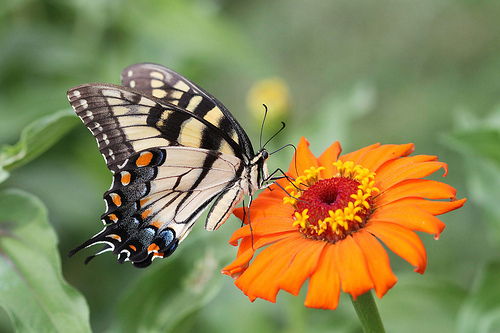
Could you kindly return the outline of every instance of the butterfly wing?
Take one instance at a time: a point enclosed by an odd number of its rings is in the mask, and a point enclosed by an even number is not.
[[[151,63],[140,63],[126,67],[122,72],[121,77],[122,85],[139,91],[187,110],[208,121],[227,134],[242,148],[247,156],[253,156],[254,152],[251,142],[239,123],[223,104],[203,89],[188,79],[176,72],[170,69],[160,65]]]
[[[240,145],[227,134],[208,121],[184,109],[130,89],[110,84],[95,83],[81,85],[68,90],[68,99],[78,115],[97,140],[99,149],[111,171],[117,171],[120,165],[133,154],[140,151],[160,146],[184,146],[218,151],[234,155],[244,160],[244,153]]]
[[[214,229],[224,222],[232,209],[242,198],[245,190],[241,185],[248,157],[233,137],[222,131],[211,122],[195,113],[129,88],[106,84],[85,84],[68,90],[69,101],[78,115],[93,134],[109,168],[113,173],[113,184],[103,197],[108,207],[102,219],[106,226],[102,231],[71,252],[70,255],[85,247],[104,242],[104,247],[98,254],[111,250],[119,256],[119,261],[131,260],[137,267],[146,267],[155,257],[166,257],[174,251],[178,244],[187,234],[198,217],[217,196],[223,196],[226,209],[212,210],[207,229]]]
[[[242,169],[241,160],[232,155],[204,149],[170,146],[149,149],[133,155],[124,164],[119,171],[114,173],[112,186],[104,195],[107,209],[101,218],[105,226],[102,231],[74,250],[70,254],[97,243],[106,244],[98,254],[109,251],[117,254],[120,262],[130,260],[138,267],[146,267],[156,258],[168,257],[189,232],[197,219],[214,198],[228,187],[233,186],[237,181],[234,176],[240,174]]]

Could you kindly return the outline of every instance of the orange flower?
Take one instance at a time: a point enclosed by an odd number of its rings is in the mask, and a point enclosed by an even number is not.
[[[433,156],[421,155],[409,157],[414,148],[413,144],[399,145],[372,145],[339,157],[341,151],[340,144],[336,142],[317,158],[310,152],[307,140],[302,137],[287,174],[293,182],[284,178],[272,185],[255,199],[250,208],[250,225],[243,226],[233,234],[230,243],[234,245],[240,244],[236,260],[223,269],[223,273],[235,278],[235,284],[253,301],[258,297],[275,303],[278,291],[282,289],[296,296],[304,283],[309,277],[308,290],[305,305],[313,308],[333,309],[337,307],[340,290],[352,295],[353,300],[373,288],[380,299],[398,280],[391,270],[388,255],[380,242],[414,266],[416,272],[424,273],[427,262],[425,249],[415,230],[433,234],[437,240],[445,225],[435,216],[462,207],[466,199],[456,200],[456,190],[450,186],[436,181],[421,179],[442,168],[447,172],[447,165]],[[235,215],[247,223],[248,217],[246,208],[235,209]],[[259,248],[261,252],[250,262]]]

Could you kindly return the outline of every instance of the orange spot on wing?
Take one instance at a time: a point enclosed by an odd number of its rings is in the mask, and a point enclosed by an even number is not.
[[[156,251],[156,253],[159,249],[159,246],[157,244],[153,243],[148,247],[148,252],[152,252]]]
[[[152,210],[150,209],[148,209],[143,212],[141,214],[142,219],[144,220],[150,215]]]
[[[131,179],[131,174],[129,172],[123,171],[125,172],[122,172],[121,182],[124,186],[129,184]]]
[[[135,252],[137,250],[135,246],[131,245],[129,245],[130,249],[131,249]]]
[[[158,256],[163,258],[164,254],[165,253],[155,253],[157,252],[153,253],[153,256]]]
[[[118,221],[118,217],[114,214],[110,214],[109,216],[108,214],[109,219],[114,222],[117,222]]]
[[[119,235],[113,234],[111,234],[106,237],[108,237],[114,239],[118,241],[121,241],[121,237]]]
[[[150,225],[156,227],[158,229],[164,224],[160,221],[156,220],[156,221],[151,222]]]
[[[121,198],[118,194],[114,193],[111,193],[110,196],[113,202],[116,206],[121,206],[122,203]]]
[[[140,205],[141,207],[145,205],[149,200],[149,198],[145,198],[140,200]]]
[[[143,152],[136,161],[136,165],[139,167],[141,167],[149,165],[153,157],[153,154],[150,152]]]

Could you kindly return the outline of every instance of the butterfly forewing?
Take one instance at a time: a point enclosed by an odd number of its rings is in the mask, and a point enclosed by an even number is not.
[[[109,84],[86,84],[72,88],[68,92],[69,101],[78,115],[96,138],[100,150],[110,170],[116,171],[119,165],[136,152],[154,147],[171,145],[176,146],[184,146],[214,150],[242,157],[241,147],[225,133],[219,130],[212,124],[202,118],[196,117],[190,112],[171,104],[167,104],[150,97],[126,88]]]
[[[262,186],[261,175],[267,173],[264,168],[267,155],[260,152],[255,156],[247,136],[239,124],[224,106],[212,96],[187,79],[171,70],[155,64],[138,64],[127,67],[122,74],[123,87],[110,84],[94,83],[77,86],[68,91],[68,98],[76,112],[95,137],[100,151],[113,175],[113,183],[104,196],[106,211],[101,218],[106,227],[102,231],[72,251],[71,255],[83,248],[99,243],[105,244],[97,254],[110,251],[118,255],[119,262],[130,260],[138,267],[146,267],[156,258],[169,256],[189,232],[195,222],[211,202],[216,201],[209,213],[205,227],[209,230],[217,229],[228,217],[245,194],[251,194]]]
[[[243,149],[248,156],[252,156],[254,153],[250,140],[237,121],[222,103],[203,89],[185,77],[166,67],[150,63],[141,63],[128,66],[123,70],[121,75],[122,85],[134,89],[185,109],[208,121],[227,134]]]

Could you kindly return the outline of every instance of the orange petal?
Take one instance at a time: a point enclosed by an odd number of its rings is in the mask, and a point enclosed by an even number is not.
[[[351,294],[354,300],[356,300],[357,296],[362,295],[374,287],[373,283],[370,276],[365,258],[359,246],[357,245],[352,236],[347,236],[345,239],[335,244],[335,265],[340,276],[342,290],[347,293]]]
[[[222,269],[222,273],[228,275],[235,277],[234,276],[237,271],[240,272],[240,268],[244,267],[248,267],[248,264],[253,257],[254,253],[254,251],[250,248],[248,248],[247,251],[241,252],[243,253],[238,253],[237,257],[233,262]]]
[[[257,198],[253,201],[258,200],[269,200],[273,201],[280,200],[285,196],[287,196],[287,194],[283,189],[287,187],[290,183],[289,179],[288,179],[284,177],[277,180],[272,184],[265,190],[258,194]]]
[[[295,237],[296,235],[300,235],[300,233],[297,229],[291,231],[262,236],[263,237],[255,237],[254,235],[254,248],[257,249],[266,246],[275,242],[283,238],[291,237]]]
[[[365,230],[369,232],[385,243],[388,248],[414,266],[415,266],[415,271],[423,274],[426,268],[427,261],[426,258],[426,251],[419,237],[412,231],[393,223],[380,222],[374,223],[370,222],[365,225],[364,231]]]
[[[416,231],[420,231],[432,234],[434,234],[436,238],[445,229],[445,224],[433,215],[421,209],[414,205],[394,203],[387,205],[380,209],[376,209],[370,218],[369,221],[373,223],[384,222],[396,223],[406,228]]]
[[[321,171],[321,178],[325,179],[333,177],[334,173],[334,168],[336,172],[336,170],[333,165],[334,162],[337,161],[338,157],[341,152],[341,148],[340,144],[337,140],[321,154],[317,160],[319,166],[325,167],[325,170]]]
[[[339,158],[342,162],[349,161],[353,161],[356,165],[361,156],[362,156],[367,152],[372,150],[375,149],[380,146],[380,142],[375,144],[371,145],[360,149],[356,151],[340,156]]]
[[[374,284],[375,291],[378,297],[381,298],[385,295],[388,290],[392,288],[397,281],[396,277],[392,271],[390,265],[389,256],[384,248],[375,237],[365,230],[362,229],[352,235],[357,244],[361,249],[366,259],[371,278]]]
[[[289,232],[299,232],[297,227],[292,226],[293,221],[291,217],[285,220],[280,218],[271,217],[262,219],[250,225],[246,225],[236,230],[232,235],[229,242],[231,243],[236,241],[241,238],[248,237],[252,237],[271,236],[278,233]]]
[[[300,175],[304,173],[304,170],[309,169],[313,166],[318,167],[316,158],[309,149],[309,144],[303,136],[297,146],[297,150],[290,164],[288,173],[290,174],[292,178],[296,178]]]
[[[253,237],[243,238],[238,249],[237,258],[230,264],[223,269],[222,272],[227,275],[230,275],[235,278],[235,273],[236,271],[240,272],[244,270],[248,267],[250,261],[253,257],[255,251],[261,247],[271,244],[286,238],[291,235],[285,234],[279,234],[272,237],[260,237],[262,238]]]
[[[308,243],[299,235],[295,237],[290,237],[274,244],[266,248],[257,256],[249,267],[234,283],[247,295],[252,299],[258,297],[272,302],[276,302],[276,297],[279,290],[276,277],[281,276],[288,267],[293,257],[303,247]]]
[[[235,268],[231,270],[222,270],[221,273],[232,277],[232,278],[235,279],[236,279],[247,269],[249,265],[245,265],[247,266],[240,266]]]
[[[427,157],[429,156],[418,155],[420,156],[408,157],[388,162],[376,171],[376,182],[375,186],[384,191],[396,184],[402,181],[409,179],[423,178],[435,172],[440,168],[444,168],[447,173],[447,165],[444,163],[435,161],[419,162],[417,158]]]
[[[273,255],[266,255],[266,252],[270,250],[277,254],[281,252],[281,247],[283,244],[287,245],[287,240],[283,240],[270,246],[260,253],[255,259],[252,263],[245,271],[234,283],[248,296],[248,292],[250,289],[252,283],[255,283],[260,277],[261,272],[266,270],[272,262],[274,258]],[[273,284],[271,280],[269,284]]]
[[[246,208],[240,207],[233,209],[233,214],[238,218],[242,221],[245,214],[244,212]]]
[[[319,259],[326,242],[318,241],[307,241],[308,245],[300,250],[295,256],[289,267],[283,275],[278,279],[278,287],[296,296],[298,295],[301,288],[307,278],[315,271],[319,261]]]
[[[390,160],[393,160],[409,154],[414,151],[414,145],[410,143],[411,144],[397,145],[383,145],[375,149],[369,151],[360,157],[356,164],[359,164],[373,172],[379,168],[382,164]]]
[[[252,239],[253,237],[254,242],[253,247],[256,249],[274,242],[279,239],[287,237],[288,235],[292,235],[296,233],[298,233],[298,229],[294,229],[296,230],[286,232],[276,233],[269,235],[267,235],[260,237],[254,235],[250,232],[244,237]],[[231,245],[236,246],[238,242],[238,238],[232,236],[229,242]]]
[[[287,209],[291,210],[291,214],[294,212],[290,205],[283,204],[283,199],[286,195],[286,193],[280,190],[276,190],[273,192],[281,192],[279,196],[273,197],[263,195],[254,200],[253,201],[250,207],[250,213],[254,213],[251,211],[254,210],[259,213],[260,210],[265,211],[274,211],[283,209]],[[289,214],[286,211],[285,214]]]
[[[340,292],[340,279],[336,270],[335,253],[334,245],[327,243],[322,252],[316,269],[310,278],[308,288],[308,292],[306,297],[305,304],[308,307],[335,310],[338,304]]]
[[[400,182],[379,194],[374,201],[377,207],[379,207],[391,202],[407,197],[420,197],[430,199],[455,199],[456,191],[453,187],[444,183],[425,179],[409,179],[404,181]]]
[[[250,208],[250,213],[249,215],[247,207],[243,208],[238,208],[233,212],[236,217],[240,219],[243,223],[248,224],[248,222],[254,223],[259,220],[263,218],[275,217],[277,219],[287,219],[293,217],[294,210],[292,206],[288,204],[283,204],[282,201],[274,204],[270,204],[269,201],[259,200],[256,199],[252,204]]]
[[[240,245],[238,248],[237,257],[238,257],[248,250],[255,252],[254,244],[257,240],[258,239],[253,239],[250,237],[246,238],[241,239]]]
[[[464,197],[464,199],[445,202],[443,201],[431,201],[420,198],[405,198],[393,203],[402,204],[406,205],[407,204],[415,206],[433,215],[440,215],[454,210],[462,207],[466,200]]]

